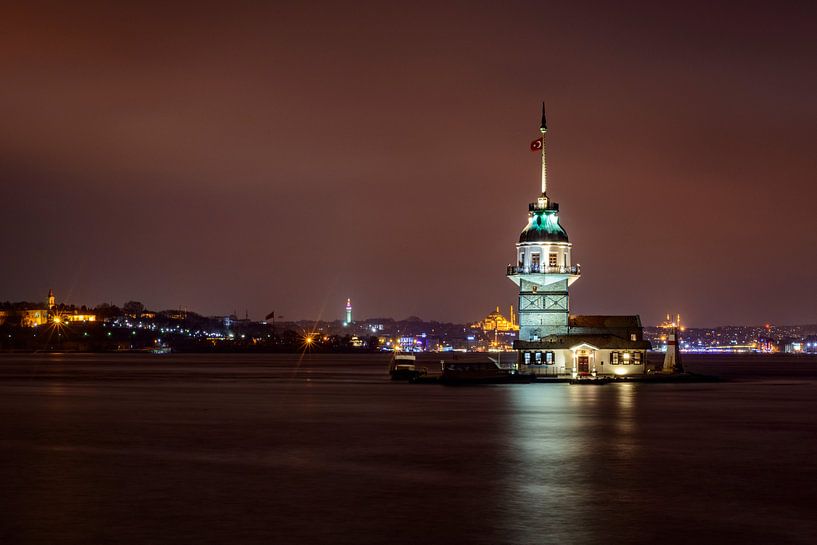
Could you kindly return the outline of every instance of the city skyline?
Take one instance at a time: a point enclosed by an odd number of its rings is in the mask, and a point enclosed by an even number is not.
[[[0,301],[0,307],[15,308],[19,310],[45,309],[58,308],[67,312],[66,316],[72,316],[68,310],[85,311],[114,308],[126,309],[130,306],[138,306],[152,315],[158,312],[191,314],[212,319],[231,319],[248,320],[255,323],[268,323],[274,318],[281,323],[337,323],[345,325],[376,322],[381,320],[404,321],[418,320],[427,323],[433,322],[469,326],[497,314],[500,321],[513,325],[518,319],[518,311],[512,303],[506,310],[495,305],[494,310],[487,309],[480,315],[461,322],[412,315],[400,316],[376,315],[362,315],[350,321],[352,307],[351,298],[347,298],[342,307],[336,308],[337,315],[329,315],[322,317],[287,316],[274,310],[269,313],[265,317],[250,315],[248,308],[242,311],[237,308],[214,313],[202,313],[198,309],[183,306],[175,307],[158,307],[145,303],[137,297],[123,302],[110,301],[94,304],[77,301],[67,301],[58,299],[54,289],[49,289],[47,297]],[[688,323],[679,313],[666,313],[659,321],[642,324],[650,328],[662,328],[671,323],[677,324],[684,329],[703,329],[736,327],[741,328],[758,328],[817,327],[817,322],[791,323],[730,323],[697,325]],[[79,314],[85,322],[84,314]]]
[[[538,162],[527,146],[537,136],[539,101],[548,102],[548,181],[582,268],[582,281],[571,294],[572,311],[640,315],[644,324],[657,324],[668,310],[686,316],[691,326],[817,323],[813,215],[815,158],[811,148],[817,132],[813,41],[807,23],[816,8],[789,4],[775,9],[711,7],[705,11],[644,3],[630,14],[600,5],[593,10],[555,5],[515,4],[506,8],[441,6],[430,20],[422,3],[394,15],[371,9],[365,17],[329,5],[316,9],[281,6],[230,11],[169,9],[159,18],[151,8],[90,7],[10,8],[0,64],[7,76],[0,102],[5,123],[0,132],[0,198],[8,208],[0,300],[39,300],[50,286],[68,301],[93,305],[136,298],[155,308],[188,308],[213,315],[236,310],[261,317],[271,310],[296,319],[335,319],[350,296],[357,315],[407,317],[464,323],[514,302],[514,290],[503,274],[526,218],[520,211],[538,192]]]

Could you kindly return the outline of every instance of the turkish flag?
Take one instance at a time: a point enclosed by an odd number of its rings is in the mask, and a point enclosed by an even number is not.
[[[536,152],[541,150],[543,146],[543,138],[541,137],[531,142],[530,147],[531,152]]]

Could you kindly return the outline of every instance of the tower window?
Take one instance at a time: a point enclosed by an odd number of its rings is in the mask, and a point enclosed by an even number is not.
[[[538,253],[532,253],[531,256],[531,266],[532,270],[538,270],[540,263],[540,254]]]
[[[611,352],[611,364],[613,365],[617,365],[620,363],[619,360],[619,353],[617,352]]]
[[[556,253],[550,253],[549,256],[549,267],[554,267],[558,266],[558,257]]]

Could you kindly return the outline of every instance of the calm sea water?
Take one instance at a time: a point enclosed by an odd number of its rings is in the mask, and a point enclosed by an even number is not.
[[[565,384],[462,387],[392,383],[385,378],[386,359],[372,356],[269,356],[3,355],[0,364],[0,544],[154,544],[163,543],[246,544],[477,544],[726,543],[811,544],[817,542],[817,361],[734,357],[685,359],[692,371],[722,373],[733,380],[718,384],[569,386]]]

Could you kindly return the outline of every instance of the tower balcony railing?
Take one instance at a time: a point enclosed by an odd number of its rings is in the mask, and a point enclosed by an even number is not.
[[[569,266],[545,266],[541,265],[521,266],[515,266],[509,265],[507,268],[507,275],[532,274],[556,274],[579,275],[581,274],[579,265]]]

